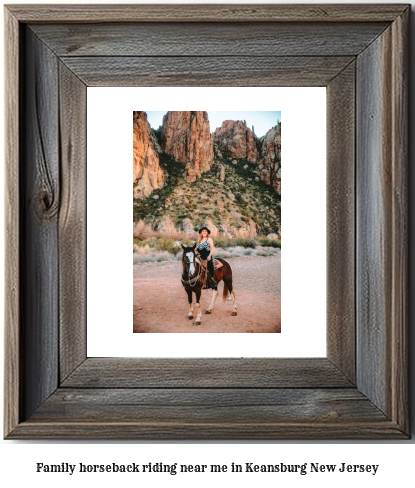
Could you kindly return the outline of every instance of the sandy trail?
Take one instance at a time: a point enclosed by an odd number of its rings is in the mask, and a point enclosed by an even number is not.
[[[221,332],[238,333],[254,333],[281,332],[281,251],[276,256],[262,257],[246,257],[227,259],[233,269],[233,279],[238,315],[232,317],[232,300],[222,303],[223,281],[218,285],[219,294],[212,314],[207,316],[203,313],[209,306],[212,296],[212,290],[203,290],[201,298],[202,314],[202,324],[197,326],[193,325],[193,320],[186,319],[188,311],[187,295],[181,283],[181,262],[145,263],[134,266],[133,284],[134,288],[133,309],[134,332],[141,333],[170,332],[215,333]],[[193,304],[196,318],[195,294]]]

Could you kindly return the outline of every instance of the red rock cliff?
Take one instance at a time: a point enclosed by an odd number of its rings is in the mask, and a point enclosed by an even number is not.
[[[260,146],[261,158],[258,162],[258,173],[261,179],[262,179],[268,184],[274,186],[275,189],[281,192],[281,123],[270,129],[260,141]]]
[[[245,158],[254,164],[259,158],[257,146],[257,138],[254,132],[248,128],[245,121],[239,121],[227,120],[223,122],[221,127],[216,129],[213,135],[214,141],[222,151],[236,158]]]
[[[158,144],[151,128],[147,120],[147,114],[142,111],[133,111],[133,197],[142,199],[146,198],[151,194],[153,190],[162,187],[165,181],[165,176],[159,165],[159,158],[157,148]]]
[[[193,182],[201,174],[209,170],[214,161],[213,146],[213,142],[210,135],[210,129],[207,111],[169,111],[164,117],[161,131],[162,147],[165,152],[179,161],[186,164],[185,171],[185,176],[188,182]]]

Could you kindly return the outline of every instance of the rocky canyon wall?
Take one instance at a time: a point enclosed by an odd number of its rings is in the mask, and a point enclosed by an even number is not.
[[[253,163],[257,162],[258,158],[259,158],[257,145],[258,141],[253,129],[248,128],[245,121],[239,121],[227,120],[223,122],[221,127],[216,129],[213,134],[213,140],[218,146],[220,150],[236,158],[244,158]]]
[[[268,184],[273,186],[277,191],[281,192],[281,124],[278,125],[270,129],[262,139],[260,142],[260,150],[261,158],[258,162],[258,173],[261,179],[265,181]]]
[[[257,165],[257,172],[260,178],[280,192],[281,190],[281,124],[278,124],[269,130],[264,137],[258,139],[254,131],[248,128],[245,121],[238,121],[228,120],[223,122],[221,127],[216,129],[213,135],[213,139],[219,150],[232,157],[245,159]]]
[[[198,176],[205,172],[209,171],[214,161],[213,146],[213,142],[210,133],[210,127],[207,111],[169,111],[163,118],[161,133],[162,147],[165,152],[178,161],[186,164],[185,169],[185,177],[188,182],[194,182]]]
[[[158,153],[160,149],[152,130],[147,120],[147,114],[142,111],[133,111],[133,197],[141,199],[147,198],[154,190],[163,186],[166,178],[166,176],[160,167]]]

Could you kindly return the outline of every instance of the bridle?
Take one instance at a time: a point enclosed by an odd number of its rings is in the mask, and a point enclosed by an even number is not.
[[[196,277],[192,278],[188,280],[184,280],[183,277],[181,279],[182,283],[189,286],[194,287],[196,284],[201,275],[201,272],[202,268],[199,264],[199,272]],[[187,265],[187,270],[188,276],[190,276],[189,267],[189,265],[193,263],[192,262],[186,252],[184,257]],[[198,264],[195,258],[195,269]],[[193,251],[193,256],[195,256],[195,254]]]

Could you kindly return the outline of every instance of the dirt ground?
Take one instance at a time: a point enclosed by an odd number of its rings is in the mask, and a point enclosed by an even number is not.
[[[212,314],[208,315],[203,314],[211,302],[212,290],[203,290],[201,298],[202,314],[202,323],[196,327],[193,323],[196,317],[195,295],[193,295],[194,320],[186,319],[189,310],[186,292],[181,283],[182,262],[145,263],[134,266],[133,275],[134,296],[133,301],[133,321],[135,333],[169,333],[173,332],[212,333],[224,332],[233,333],[260,333],[281,332],[281,251],[276,256],[262,257],[245,257],[226,259],[232,265],[234,289],[236,297],[237,316],[231,316],[233,302],[228,300],[222,303],[223,281],[218,286],[219,294]]]

